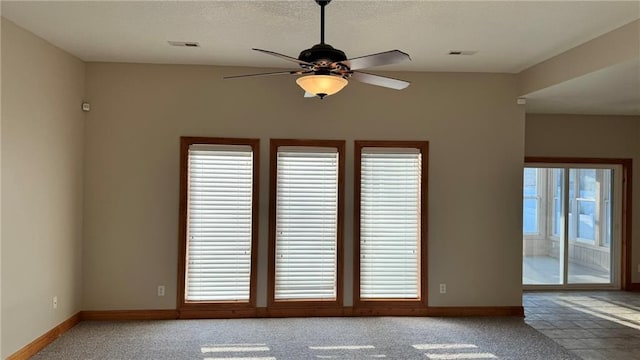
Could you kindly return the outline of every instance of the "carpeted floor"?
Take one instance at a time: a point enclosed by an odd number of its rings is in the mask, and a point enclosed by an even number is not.
[[[521,318],[430,318],[408,317],[358,317],[354,318],[308,318],[156,321],[105,322],[81,322],[31,359],[217,359],[269,360],[282,359],[429,359],[503,359],[550,360],[579,359],[553,341],[529,326]]]

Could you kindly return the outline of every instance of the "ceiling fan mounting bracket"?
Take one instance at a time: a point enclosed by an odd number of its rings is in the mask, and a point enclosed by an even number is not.
[[[315,0],[317,4],[321,6],[325,6],[327,5],[332,1],[330,0]]]

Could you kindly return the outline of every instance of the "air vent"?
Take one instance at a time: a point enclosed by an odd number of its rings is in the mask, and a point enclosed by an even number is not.
[[[197,42],[193,42],[175,41],[168,41],[169,45],[173,46],[182,47],[200,47],[200,44]]]
[[[468,56],[473,55],[477,53],[477,51],[471,50],[450,50],[448,53],[448,55],[466,55]]]

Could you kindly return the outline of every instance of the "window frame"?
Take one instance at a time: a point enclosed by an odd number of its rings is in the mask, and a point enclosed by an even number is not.
[[[270,184],[269,205],[269,241],[268,245],[269,257],[267,291],[267,307],[277,309],[284,309],[289,308],[311,310],[321,308],[342,308],[343,302],[343,241],[344,219],[345,167],[345,152],[346,144],[344,140],[315,140],[293,139],[270,139],[270,175],[269,180]],[[319,147],[336,148],[338,155],[337,223],[336,246],[336,300],[309,299],[281,300],[275,300],[275,272],[276,230],[277,184],[277,157],[279,148],[288,146],[303,147]]]
[[[178,284],[177,295],[177,301],[180,318],[203,317],[215,317],[219,312],[223,316],[229,316],[229,314],[238,314],[237,310],[250,310],[255,311],[257,291],[257,274],[259,223],[259,196],[260,140],[252,138],[193,137],[182,136],[180,140],[180,183],[179,216]],[[188,210],[189,182],[189,147],[196,144],[215,145],[243,145],[251,147],[253,154],[252,185],[252,210],[251,233],[251,253],[249,301],[186,301],[187,249]]]
[[[399,141],[355,140],[354,145],[354,201],[353,206],[354,210],[353,233],[353,304],[355,312],[367,312],[372,308],[384,309],[392,315],[398,311],[424,308],[428,306],[428,194],[429,141]],[[418,299],[362,299],[360,293],[360,259],[361,195],[361,166],[362,150],[367,147],[392,148],[412,148],[419,149],[422,157],[421,171],[420,236],[419,244],[420,253],[418,258],[419,262],[418,281],[420,287]]]

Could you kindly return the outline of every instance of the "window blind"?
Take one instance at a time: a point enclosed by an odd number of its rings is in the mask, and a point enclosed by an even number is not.
[[[419,149],[364,147],[361,152],[360,245],[360,298],[365,299],[418,299],[420,293],[419,276],[421,190],[421,154]]]
[[[189,147],[188,215],[187,270],[185,298],[189,301],[248,301],[250,296],[252,217],[253,155],[251,145],[214,145],[196,144]]]
[[[277,159],[276,241],[275,256],[275,284],[274,299],[279,300],[315,299],[326,300],[336,298],[337,238],[338,172],[338,152],[336,148],[284,147],[278,147]]]

